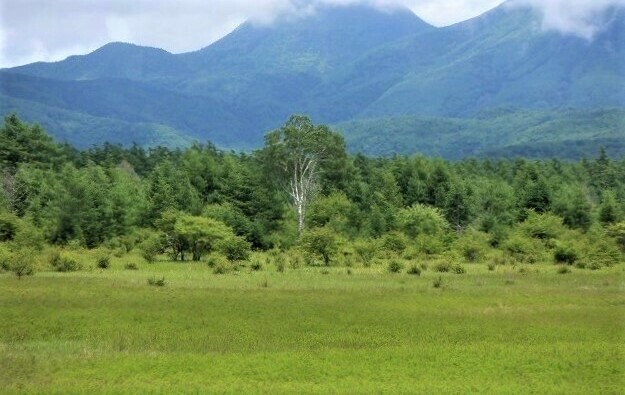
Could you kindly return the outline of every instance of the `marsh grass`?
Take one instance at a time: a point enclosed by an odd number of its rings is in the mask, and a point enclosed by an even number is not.
[[[46,271],[18,281],[11,273],[0,274],[0,393],[142,393],[219,392],[240,393],[413,392],[416,387],[423,393],[478,392],[501,393],[620,393],[624,387],[625,317],[624,271],[622,265],[597,271],[576,270],[566,276],[558,275],[552,264],[534,265],[542,271],[520,274],[513,269],[489,271],[486,264],[465,265],[466,275],[423,271],[419,278],[405,273],[389,273],[385,264],[349,268],[353,275],[345,275],[345,268],[304,266],[280,273],[274,264],[262,271],[244,270],[216,275],[206,263],[175,263],[157,259],[152,265],[130,254],[121,258],[111,256],[110,269],[62,273]],[[167,287],[147,287],[145,278],[167,279]],[[136,264],[140,271],[124,270],[127,263]],[[431,286],[440,279],[442,291]]]

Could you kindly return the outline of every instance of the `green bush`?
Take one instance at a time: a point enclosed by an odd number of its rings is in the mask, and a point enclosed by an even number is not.
[[[154,234],[152,234],[143,241],[140,245],[141,253],[146,262],[150,263],[154,263],[158,254],[163,253],[163,247],[161,238]]]
[[[233,266],[230,260],[229,260],[224,256],[220,254],[213,254],[209,256],[207,262],[208,266],[212,268],[214,274],[225,274],[229,272],[233,269]]]
[[[394,260],[390,262],[388,266],[388,271],[392,273],[399,273],[401,272],[403,268],[403,264],[400,262],[396,260]]]
[[[491,262],[492,263],[488,263],[487,267],[489,271],[495,271],[496,267],[496,264]]]
[[[58,272],[73,272],[78,271],[82,269],[82,265],[72,258],[65,256],[58,252],[55,252],[51,257],[49,261],[50,265]]]
[[[441,273],[444,273],[452,271],[453,267],[453,266],[451,263],[447,262],[438,262],[434,267],[434,271]]]
[[[30,276],[34,274],[33,256],[32,252],[28,251],[20,251],[20,252],[13,254],[12,261],[10,265],[10,270],[20,279],[24,276]]]
[[[587,267],[591,270],[600,270],[602,267],[602,265],[596,262],[591,262]]]
[[[0,242],[5,242],[13,240],[17,232],[18,228],[18,218],[12,214],[4,213],[0,213]]]
[[[414,264],[408,269],[407,273],[411,275],[413,275],[420,276],[422,272],[420,267],[419,267],[415,264]]]
[[[442,288],[443,284],[443,282],[442,277],[439,276],[438,278],[433,281],[433,287],[436,288]]]
[[[354,243],[354,249],[357,255],[360,259],[364,267],[368,267],[370,266],[377,253],[378,249],[377,243],[373,240],[360,240]]]
[[[305,232],[302,237],[302,246],[305,252],[314,257],[318,257],[322,258],[323,262],[328,267],[338,250],[338,242],[335,234],[332,230],[325,228],[314,228]]]
[[[584,262],[579,261],[575,263],[575,267],[579,269],[585,269],[587,268],[587,264]]]
[[[536,239],[545,240],[554,239],[561,235],[565,230],[563,223],[563,219],[560,217],[549,213],[539,214],[531,210],[526,220],[519,225],[519,229],[527,236]]]
[[[545,246],[541,245],[538,241],[529,238],[521,234],[514,234],[507,240],[503,244],[504,251],[508,252],[512,258],[521,263],[536,263],[540,261],[541,251],[545,250]]]
[[[427,255],[434,255],[441,254],[445,249],[445,245],[444,240],[440,237],[428,235],[423,234],[417,237],[415,242],[417,247],[419,251]]]
[[[138,270],[138,266],[134,263],[126,263],[124,267],[126,271],[127,270]]]
[[[620,222],[609,227],[608,230],[608,235],[616,240],[617,243],[620,248],[624,251],[625,251],[625,222]]]
[[[166,282],[164,277],[162,277],[159,279],[153,277],[148,279],[148,284],[152,286],[162,287],[166,285]]]
[[[571,273],[571,269],[566,266],[561,266],[557,271],[558,274],[566,274]]]
[[[276,270],[281,273],[282,273],[285,271],[286,267],[286,260],[284,256],[280,255],[278,256],[276,256],[275,261]]]
[[[251,263],[250,267],[252,271],[261,271],[263,270],[263,266],[261,262],[257,260],[256,260]]]
[[[456,274],[465,274],[466,272],[463,266],[459,265],[454,265],[452,268],[452,272]]]
[[[558,247],[554,252],[554,259],[556,263],[563,264],[573,265],[578,259],[578,255],[576,251],[569,247]]]
[[[103,257],[99,257],[97,260],[96,266],[101,269],[108,269],[110,266],[110,258],[107,256],[101,256]]]
[[[298,255],[289,261],[292,263],[290,265],[292,269],[297,269],[301,267],[302,265],[302,260],[300,256]]]
[[[396,254],[400,254],[407,248],[408,241],[405,235],[401,233],[397,232],[391,232],[386,234],[382,238],[381,243],[382,249]]]
[[[226,256],[226,258],[232,262],[243,261],[248,259],[251,251],[250,245],[246,240],[241,237],[235,237],[237,236],[225,239],[218,243],[218,250]]]
[[[0,270],[3,271],[9,271],[11,268],[11,263],[13,255],[12,253],[6,245],[0,244]]]
[[[454,248],[459,252],[466,261],[474,263],[480,261],[485,257],[490,237],[488,234],[470,229],[465,232],[462,235],[454,244]]]
[[[437,208],[417,203],[408,208],[401,209],[399,213],[399,225],[402,231],[412,238],[422,235],[429,235],[437,238],[449,229],[449,224],[445,218],[444,214]]]

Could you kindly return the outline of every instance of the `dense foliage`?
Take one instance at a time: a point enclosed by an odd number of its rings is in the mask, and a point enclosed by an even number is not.
[[[81,151],[54,142],[39,126],[26,124],[13,115],[6,118],[0,132],[0,173],[3,179],[0,200],[0,260],[52,245],[91,248],[103,246],[123,253],[138,247],[149,262],[165,252],[174,260],[201,260],[206,256],[218,255],[231,262],[246,261],[251,250],[282,249],[312,265],[368,265],[379,258],[478,261],[534,263],[547,262],[602,266],[623,261],[625,217],[625,160],[613,160],[601,149],[598,158],[578,162],[471,159],[455,162],[418,156],[383,158],[346,155],[343,139],[331,130],[311,126],[311,130],[323,130],[323,139],[309,141],[332,146],[312,152],[333,152],[326,158],[319,157],[319,170],[311,181],[316,185],[306,206],[305,232],[298,232],[298,217],[288,190],[280,187],[281,169],[275,169],[280,152],[270,137],[264,149],[248,154],[220,151],[213,146],[196,144],[187,149],[123,147],[108,144]],[[306,117],[294,117],[290,122],[311,123]]]

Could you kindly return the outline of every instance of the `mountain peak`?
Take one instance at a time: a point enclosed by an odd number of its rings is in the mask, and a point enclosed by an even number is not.
[[[145,53],[150,52],[154,53],[171,54],[163,49],[153,47],[136,45],[136,44],[124,42],[110,42],[91,52],[91,54],[95,54],[112,53],[116,54],[125,53],[133,53],[141,52]]]
[[[261,55],[273,60],[270,68],[287,63],[300,69],[304,68],[315,69],[330,67],[346,61],[352,60],[377,47],[408,36],[418,34],[435,28],[422,20],[407,8],[398,7],[390,8],[377,8],[364,4],[338,5],[323,4],[312,8],[281,15],[270,23],[249,20],[217,42],[193,54],[204,58],[206,63],[220,63],[220,59],[229,58],[257,58]],[[288,59],[283,58],[288,53]]]

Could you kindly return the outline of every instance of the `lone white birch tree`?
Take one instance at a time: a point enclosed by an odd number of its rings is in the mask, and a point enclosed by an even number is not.
[[[298,233],[301,234],[305,228],[306,212],[308,206],[320,188],[320,180],[326,160],[333,156],[345,156],[345,145],[342,137],[323,125],[315,126],[307,116],[295,115],[290,117],[283,127],[267,134],[265,138],[265,146],[261,154],[265,167],[273,181],[282,187],[288,195],[297,215],[298,227]]]

